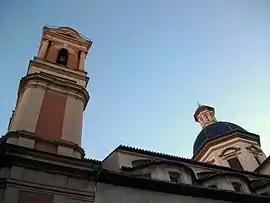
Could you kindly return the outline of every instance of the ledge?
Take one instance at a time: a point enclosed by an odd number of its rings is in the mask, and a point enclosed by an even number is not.
[[[38,136],[34,133],[32,133],[24,131],[11,131],[5,134],[2,138],[5,143],[7,139],[13,137],[17,138],[19,137],[23,137],[34,140],[38,142],[41,142],[57,146],[62,146],[71,148],[80,153],[82,158],[84,158],[85,154],[84,150],[78,145],[71,142],[70,142],[63,140],[59,141],[53,140],[45,140]]]
[[[217,200],[230,201],[244,203],[265,203],[270,201],[270,198],[251,194],[240,193],[224,190],[215,190],[208,188],[200,187],[192,185],[180,184],[174,184],[162,181],[153,180],[149,179],[145,179],[132,176],[129,176],[119,173],[102,170],[98,175],[98,182],[102,182],[105,183],[119,186],[135,188],[148,190],[158,192],[187,196],[204,198]]]
[[[100,166],[100,163],[96,161],[76,159],[77,158],[68,157],[56,154],[53,154],[36,150],[5,143],[1,143],[0,146],[1,150],[0,151],[0,160],[1,158],[0,167],[8,167],[16,165],[28,168],[32,168],[34,170],[43,171],[58,174],[62,174],[67,175],[71,177],[79,177],[85,179],[93,179],[96,170],[99,170]]]
[[[46,73],[40,72],[38,73],[36,73],[30,74],[22,78],[20,81],[18,92],[18,94],[25,88],[30,81],[36,81],[36,85],[40,85],[40,81],[43,81],[48,84],[52,84],[56,86],[57,87],[61,87],[64,89],[69,89],[67,88],[74,90],[74,91],[82,96],[84,100],[84,109],[85,109],[90,98],[88,91],[84,88],[82,86],[78,85],[72,81],[64,80],[63,79]]]

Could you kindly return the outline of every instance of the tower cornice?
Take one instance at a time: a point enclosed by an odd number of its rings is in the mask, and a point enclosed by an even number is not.
[[[86,107],[90,97],[88,91],[84,88],[79,85],[74,81],[60,78],[46,73],[40,72],[41,73],[36,73],[30,74],[26,76],[21,79],[18,91],[18,95],[20,95],[28,86],[32,86],[39,87],[47,89],[52,89],[52,88],[59,91],[63,93],[70,94],[78,98],[81,98],[84,103],[84,110]]]
[[[30,69],[31,69],[32,66],[36,66],[36,67],[44,69],[50,71],[56,72],[62,75],[66,75],[80,80],[85,81],[85,87],[87,86],[89,79],[88,75],[87,77],[87,72],[82,70],[82,71],[75,70],[69,69],[60,65],[59,64],[50,62],[43,59],[37,58],[39,57],[34,57],[34,59],[32,60],[30,60],[27,72],[27,74],[31,74],[32,73]]]
[[[42,40],[50,39],[54,37],[61,39],[72,42],[75,44],[85,46],[88,52],[92,44],[92,41],[83,37],[75,30],[69,27],[59,27],[53,28],[55,27],[49,27],[47,26],[43,28],[43,33]]]

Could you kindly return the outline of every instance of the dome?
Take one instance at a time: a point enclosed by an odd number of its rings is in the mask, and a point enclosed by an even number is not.
[[[235,124],[227,122],[215,122],[205,127],[198,135],[194,143],[193,150],[193,155],[195,155],[199,153],[199,152],[206,142],[217,138],[224,134],[231,132],[236,130],[244,132],[248,132],[241,127]]]

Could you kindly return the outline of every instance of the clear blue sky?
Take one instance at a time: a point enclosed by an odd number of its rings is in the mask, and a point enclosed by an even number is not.
[[[14,108],[19,80],[26,72],[29,60],[37,54],[43,25],[70,26],[92,39],[93,45],[86,62],[86,68],[91,78],[88,89],[92,97],[84,114],[83,145],[88,157],[102,159],[119,144],[123,144],[185,157],[191,157],[193,143],[201,128],[193,119],[197,99],[203,104],[207,104],[216,108],[217,119],[233,122],[240,125],[247,130],[260,135],[263,149],[266,154],[270,153],[270,11],[270,0],[264,0],[123,0],[83,0],[72,1],[56,0],[39,1],[35,0],[5,0],[0,3],[1,48],[0,53],[1,78],[0,83],[1,92],[0,109],[0,133],[5,134],[12,109]]]

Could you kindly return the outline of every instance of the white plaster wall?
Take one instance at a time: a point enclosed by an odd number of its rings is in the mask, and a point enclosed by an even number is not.
[[[189,203],[231,203],[233,202],[218,200],[206,199],[187,196],[177,195],[165,193],[161,193],[145,190],[144,190],[122,187],[100,183],[98,183],[96,191],[95,202],[98,203],[138,203],[138,202],[143,203],[178,203],[182,202]]]
[[[121,150],[121,151],[116,152],[113,155],[115,157],[117,156],[118,161],[114,162],[115,158],[111,158],[112,154],[104,161],[104,165],[108,170],[110,165],[114,165],[113,169],[114,168],[115,170],[117,167],[118,170],[123,166],[132,167],[132,161],[138,160],[141,159],[165,160],[167,159],[162,159],[158,157],[148,156],[142,154],[132,153]],[[209,171],[209,168],[200,166],[183,163],[184,164],[190,167],[195,173],[195,174],[200,172]],[[116,167],[114,164],[116,163],[118,166]],[[221,171],[219,170],[218,170],[216,171]],[[181,163],[180,161],[179,163]],[[211,170],[212,172],[212,169]]]
[[[119,171],[120,167],[119,169],[119,153],[115,151],[112,153],[107,157],[106,158],[103,162],[102,164],[102,168],[113,171]]]
[[[17,105],[18,105],[15,111],[14,115],[9,131],[13,131],[22,130],[34,133],[38,119],[43,100],[44,95],[46,90],[42,88],[38,88],[30,86],[31,87],[27,87],[22,95],[22,97]]]
[[[154,178],[159,180],[170,181],[170,179],[169,175],[167,171],[164,167],[167,167],[165,166],[158,166],[154,168],[156,169],[155,170],[152,176]]]
[[[83,113],[84,105],[82,101],[68,94],[67,98],[65,112],[63,126],[62,131],[62,135],[61,139],[64,140],[72,142],[81,146],[82,129],[82,125]]]
[[[137,154],[133,154],[128,152],[122,151],[117,151],[119,152],[115,152],[111,155],[104,161],[103,166],[107,169],[118,171],[120,171],[121,167],[124,166],[128,167],[132,167],[132,161],[138,160],[141,159],[158,159],[160,158]],[[152,177],[157,179],[164,180],[170,180],[168,172],[170,170],[174,170],[173,168],[169,166],[164,167],[161,170],[160,166],[156,166],[160,168],[156,171],[152,173]],[[203,172],[222,171],[220,170],[215,170],[200,166],[183,163],[184,164],[189,167],[194,171],[195,175],[198,173]],[[191,177],[187,174],[183,176],[186,182],[187,183],[191,183]],[[178,170],[181,168],[177,169]]]
[[[155,159],[155,157],[148,156],[132,153],[121,151],[117,152],[119,153],[119,168],[121,168],[123,166],[132,167],[132,161],[134,161],[140,159]]]
[[[196,176],[197,176],[198,173],[205,172],[221,172],[224,170],[216,170],[211,168],[195,165],[186,165],[188,166],[192,169]]]
[[[167,174],[168,180],[170,181],[169,171],[170,172],[176,172],[180,174],[181,174],[181,178],[183,182],[183,183],[188,184],[192,184],[192,179],[189,173],[184,168],[180,167],[173,167],[164,165],[163,169],[165,174]]]
[[[221,176],[223,177],[218,177],[204,181],[202,184],[202,186],[207,187],[211,185],[216,185],[218,188],[219,189],[234,191],[235,191],[234,186],[233,188],[232,182],[238,182],[242,184],[242,185],[241,189],[243,193],[251,193],[249,187],[244,181],[237,177],[225,176]]]
[[[152,167],[147,167],[149,168],[144,168],[131,172],[132,174],[136,176],[136,175],[140,176],[141,175],[150,174],[150,177],[154,179],[156,179],[157,175],[156,177],[156,168]]]
[[[131,167],[132,167],[132,161],[143,159],[159,159],[154,157],[136,154],[126,152],[122,151],[118,151],[120,152],[116,152],[111,155],[113,157],[109,157],[104,161],[103,166],[107,169],[109,169],[120,170],[122,166]],[[178,172],[182,175],[183,181],[188,184],[192,183],[190,175],[183,171],[181,167],[172,167],[164,165],[156,165],[158,166],[149,167],[149,170],[151,170],[151,177],[155,179],[167,181],[170,181],[169,172],[169,171],[173,171]],[[118,162],[119,166],[117,168],[114,161]]]
[[[233,191],[234,189],[232,185],[227,179],[223,178],[220,178],[216,177],[218,178],[208,180],[203,183],[202,185],[205,187],[209,187],[211,185],[217,185],[218,189],[228,190]]]
[[[121,150],[115,152],[107,157],[103,164],[106,169],[110,169],[111,166],[114,170],[120,171],[118,170],[120,170],[122,166],[128,167],[132,167],[132,161],[143,159],[163,160],[167,160],[166,159],[162,159],[158,157],[150,156],[149,156],[142,154],[134,153]],[[116,163],[115,161],[116,159]],[[116,165],[117,163],[117,167]],[[111,157],[112,156],[114,157]]]
[[[192,178],[190,173],[189,175],[189,172],[188,172],[183,169],[181,169],[182,179],[184,183],[189,184],[193,184],[192,182]]]
[[[174,167],[168,166],[164,164],[165,165],[155,165],[145,168],[131,172],[135,175],[138,174],[138,175],[145,174],[151,174],[151,178],[163,181],[168,181],[168,182],[172,181],[170,179],[169,172],[176,172],[180,174],[181,175],[182,183],[188,184],[192,184],[192,179],[190,175],[189,175],[187,171],[181,167]]]

